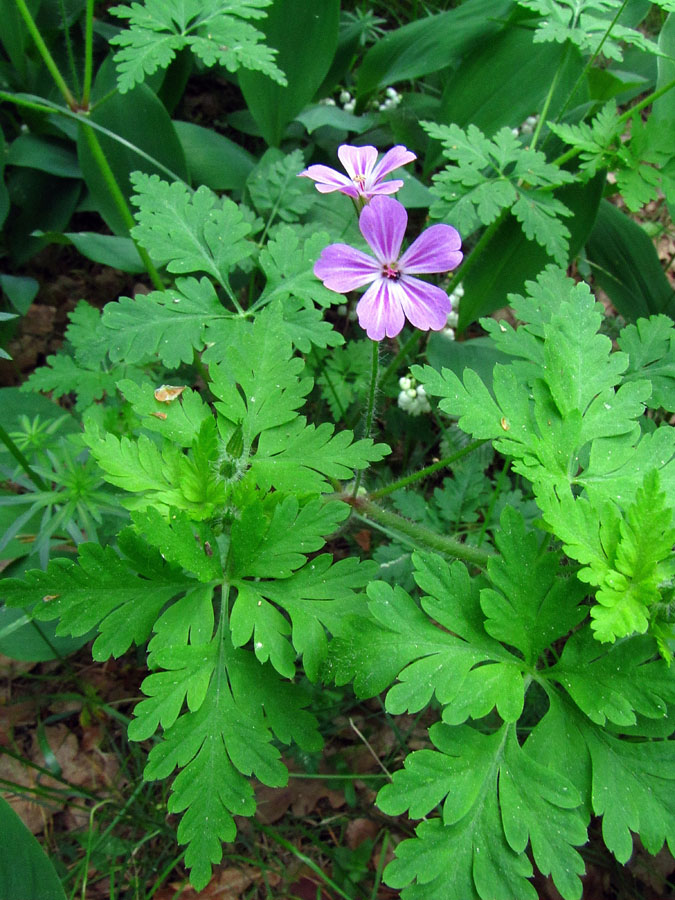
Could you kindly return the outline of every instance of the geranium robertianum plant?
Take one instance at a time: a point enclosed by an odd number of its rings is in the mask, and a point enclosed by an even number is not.
[[[146,647],[148,671],[128,734],[148,747],[147,779],[173,778],[170,803],[194,886],[202,888],[236,830],[234,817],[255,813],[254,783],[281,786],[288,777],[285,754],[319,753],[322,739],[309,685],[353,685],[358,698],[383,694],[387,714],[425,714],[430,744],[409,754],[377,796],[381,811],[422,820],[386,870],[385,880],[414,900],[534,898],[533,868],[550,875],[566,900],[579,897],[590,817],[598,817],[604,843],[621,863],[629,858],[636,833],[650,853],[675,843],[672,724],[673,480],[673,333],[668,293],[619,331],[615,345],[601,332],[604,313],[587,286],[564,272],[579,247],[573,187],[606,225],[615,222],[590,185],[607,161],[621,163],[632,201],[657,184],[668,190],[670,169],[664,148],[632,178],[625,163],[648,132],[637,126],[628,146],[620,140],[631,115],[606,107],[586,130],[576,123],[554,126],[571,149],[544,153],[546,110],[562,109],[552,83],[532,138],[518,140],[511,127],[423,121],[440,155],[431,195],[431,223],[400,253],[408,216],[393,172],[417,155],[399,143],[379,161],[375,146],[340,146],[347,175],[273,148],[246,182],[245,201],[139,173],[134,176],[135,238],[168,286],[96,309],[81,303],[70,318],[68,349],[30,377],[27,388],[77,394],[79,432],[64,439],[11,433],[22,453],[5,466],[18,490],[6,502],[44,519],[40,551],[46,558],[62,525],[79,554],[2,583],[2,598],[40,621],[58,621],[59,634],[85,636],[95,629],[95,660]],[[548,38],[567,41],[559,78],[574,81],[585,64],[576,54],[616,2],[594,3],[582,23],[568,3],[526,1],[518,14],[529,25],[490,41],[489,54],[508,60],[521,41],[540,62]],[[515,272],[522,284],[510,297],[512,320],[481,320],[489,338],[445,346],[436,337],[416,356],[429,332],[442,331],[460,278],[466,286],[459,328],[494,307],[495,283]],[[433,406],[434,424],[390,415],[388,397],[399,376]],[[136,17],[122,59],[125,84],[148,73],[134,64],[133,45],[157,40]],[[360,327],[350,325],[341,294],[370,285],[358,303]],[[377,535],[367,555],[351,539],[355,523]],[[351,208],[341,218],[340,193],[355,200],[363,247]],[[90,512],[105,495],[102,529]],[[420,435],[428,452],[405,456]],[[470,0],[483,18],[495,7]],[[666,96],[667,79],[651,95]]]

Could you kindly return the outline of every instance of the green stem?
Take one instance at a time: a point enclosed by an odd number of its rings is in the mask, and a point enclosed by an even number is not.
[[[559,122],[562,116],[568,107],[582,82],[587,75],[589,71],[600,52],[611,31],[627,4],[627,0],[625,0],[617,12],[609,25],[596,49],[589,59],[569,92],[565,101],[561,108],[558,112],[554,121]]]
[[[132,214],[117,182],[97,137],[90,125],[80,117],[80,124],[94,159],[104,180],[115,205],[127,228],[131,231],[135,224]],[[157,289],[163,291],[165,287],[155,267],[146,250],[134,241],[136,247],[150,278]]]
[[[0,91],[0,99],[24,108],[32,109],[38,112],[61,115],[81,123],[83,118],[81,112],[74,112],[44,98],[33,95],[18,95],[4,91]],[[159,161],[131,142],[112,131],[92,121],[88,121],[88,126],[95,131],[104,135],[147,161],[173,181],[182,182],[191,192],[192,189],[183,178]],[[25,99],[29,97],[34,99]],[[97,103],[97,107],[101,104]]]
[[[622,113],[617,122],[623,124],[632,116],[651,104],[656,100],[669,91],[675,88],[675,78],[656,90],[654,91],[634,106]],[[572,147],[553,161],[554,165],[560,166],[580,153],[582,148],[576,147]]]
[[[549,108],[563,68],[567,60],[569,45],[566,45],[563,55],[552,80],[533,135],[530,145],[531,151],[536,148]]]
[[[90,95],[92,82],[93,64],[93,24],[94,0],[87,0],[86,6],[85,33],[84,80],[81,106],[85,109],[89,109]]]
[[[447,292],[451,294],[454,289],[476,265],[490,241],[506,217],[508,209],[505,209],[485,230],[470,254],[453,277],[448,286]],[[384,386],[399,370],[401,363],[418,344],[426,337],[427,333],[416,330],[399,351],[384,372],[380,380],[380,387]]]
[[[439,470],[448,466],[472,452],[487,442],[486,440],[476,440],[460,450],[422,469],[391,484],[370,493],[369,499],[374,500],[388,495],[396,491],[425,478],[429,475]]]
[[[44,491],[48,491],[49,487],[39,475],[34,472],[27,459],[3,427],[0,424],[0,438],[6,446],[9,451],[39,490]]]
[[[467,562],[484,569],[489,559],[494,553],[470,546],[456,539],[439,534],[433,530],[409,520],[374,503],[368,499],[343,495],[338,498],[351,504],[356,514],[361,518],[375,525],[380,524],[396,534],[408,539],[407,543],[411,544],[416,548],[427,548]]]
[[[371,381],[366,414],[363,438],[369,438],[371,430],[374,412],[375,398],[377,388],[379,365],[379,343],[376,341],[372,341],[372,358]],[[363,474],[363,470],[358,472],[353,491],[353,497],[357,497]]]
[[[45,43],[35,22],[24,0],[15,0],[17,7],[36,46],[46,66],[69,107],[73,110],[77,109],[78,105]]]
[[[65,0],[59,0],[61,12],[61,16],[68,59],[72,81],[75,87],[75,91],[79,94],[79,82],[70,33],[70,29],[68,25],[66,9],[65,8]]]

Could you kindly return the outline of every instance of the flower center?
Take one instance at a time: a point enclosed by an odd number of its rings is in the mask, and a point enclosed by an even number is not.
[[[364,187],[366,180],[366,176],[363,174],[355,174],[352,180],[359,187]]]
[[[384,263],[382,267],[382,273],[383,277],[387,278],[394,281],[398,281],[401,277],[402,273],[398,270],[398,266],[397,262],[391,262],[389,263]]]

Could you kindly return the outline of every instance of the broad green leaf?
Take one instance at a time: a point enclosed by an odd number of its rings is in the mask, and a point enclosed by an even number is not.
[[[204,185],[214,191],[231,190],[242,190],[255,161],[251,154],[241,146],[216,131],[191,122],[174,121],[174,127],[184,151],[187,165],[193,184]]]
[[[390,32],[376,42],[364,57],[358,72],[357,94],[360,99],[381,87],[390,86],[405,80],[411,80],[446,68],[461,58],[465,58],[478,41],[486,39],[498,32],[500,24],[512,8],[511,0],[469,0],[459,7],[446,12],[421,18]]]
[[[145,380],[140,382],[123,379],[117,382],[117,388],[132,406],[135,412],[140,418],[144,428],[158,433],[182,447],[190,447],[197,436],[204,421],[212,417],[212,412],[202,399],[198,391],[186,387],[179,397],[170,402],[162,402],[156,399],[155,390],[161,386]]]
[[[98,142],[127,205],[133,192],[131,173],[140,170],[149,174],[170,171],[176,179],[187,179],[187,170],[183,151],[165,107],[147,85],[137,85],[127,98],[115,90],[114,72],[109,57],[98,71],[92,96],[94,107],[79,129],[77,139],[78,160],[87,187],[98,210],[115,235],[129,237],[129,221],[120,211],[117,200],[111,193],[109,184],[100,168],[97,151],[92,147],[92,141]],[[111,135],[88,129],[87,120],[110,131]],[[39,225],[45,230],[65,230],[44,222]]]
[[[24,900],[29,897],[33,900],[66,900],[66,895],[52,863],[38,842],[4,798],[0,797],[0,829],[7,847],[12,849],[0,855],[0,895],[6,900]]]
[[[673,314],[675,310],[675,294],[664,273],[653,243],[642,228],[608,201],[600,203],[597,220],[586,246],[588,260],[592,267],[594,280],[609,296],[618,312],[629,321],[659,313]]]
[[[313,0],[311,11],[304,0],[273,0],[261,25],[267,44],[276,51],[276,60],[285,76],[285,80],[276,79],[276,83],[265,77],[265,71],[240,71],[239,81],[247,106],[257,123],[268,145],[279,146],[287,125],[311,100],[328,72],[337,47],[338,36],[339,0]]]

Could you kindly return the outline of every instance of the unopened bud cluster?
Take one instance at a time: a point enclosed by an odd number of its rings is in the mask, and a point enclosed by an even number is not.
[[[392,87],[387,87],[385,91],[385,96],[384,100],[375,99],[370,102],[369,107],[382,112],[396,108],[400,103],[403,97]],[[322,98],[318,103],[328,106],[339,106],[345,111],[349,113],[353,113],[356,105],[356,100],[347,89],[342,89],[339,94],[337,101],[331,97]]]
[[[430,407],[424,387],[420,385],[418,386],[416,379],[411,375],[400,377],[399,382],[400,392],[398,398],[398,406],[413,417],[430,411]]]
[[[452,303],[452,310],[448,315],[446,327],[443,330],[442,334],[451,340],[455,340],[455,330],[458,324],[459,312],[459,306],[464,293],[463,285],[459,284],[449,296]]]
[[[532,115],[527,117],[525,121],[517,128],[512,128],[512,133],[515,137],[532,135],[539,119],[539,115]]]

